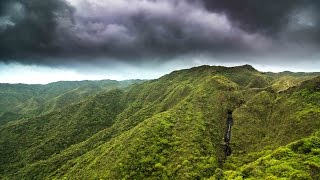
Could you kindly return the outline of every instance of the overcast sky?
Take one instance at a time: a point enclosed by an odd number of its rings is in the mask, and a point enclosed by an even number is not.
[[[60,80],[107,79],[144,79],[157,78],[174,70],[207,64],[231,66],[245,64],[251,64],[257,69],[263,71],[320,71],[320,0],[270,0],[266,1],[250,0],[103,0],[0,0],[0,82],[17,83],[46,83]]]

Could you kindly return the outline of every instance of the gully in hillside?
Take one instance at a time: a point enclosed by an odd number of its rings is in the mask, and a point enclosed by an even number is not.
[[[231,150],[230,142],[231,138],[231,128],[233,124],[232,111],[228,110],[228,115],[226,123],[227,127],[224,138],[224,146],[225,160],[227,156],[230,156],[232,151]]]

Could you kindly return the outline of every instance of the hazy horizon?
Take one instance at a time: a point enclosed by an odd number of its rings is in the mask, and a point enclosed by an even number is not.
[[[55,67],[50,67],[30,65],[27,66],[16,63],[12,63],[10,64],[0,65],[0,70],[6,69],[6,71],[0,71],[0,83],[17,84],[47,84],[60,81],[83,81],[87,80],[91,81],[108,80],[114,80],[118,81],[139,79],[142,80],[150,80],[159,78],[166,74],[168,74],[173,71],[191,68],[205,65],[216,66],[223,66],[230,67],[246,65],[246,63],[238,64],[221,64],[223,65],[215,64],[206,64],[190,66],[181,67],[176,69],[165,69],[161,72],[157,72],[150,70],[148,72],[149,74],[139,72],[136,76],[132,75],[140,69],[131,68],[131,72],[127,72],[126,71],[126,76],[123,76],[125,73],[123,72],[118,73],[111,76],[100,74],[99,73],[93,74],[80,72],[70,69]],[[263,72],[272,72],[277,73],[286,71],[295,72],[320,72],[315,69],[314,70],[310,69],[306,71],[305,70],[293,67],[291,68],[266,66],[252,65],[256,70]]]

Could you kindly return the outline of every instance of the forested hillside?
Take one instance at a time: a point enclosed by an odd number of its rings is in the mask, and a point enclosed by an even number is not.
[[[15,120],[24,117],[30,117],[45,114],[52,111],[60,109],[68,105],[82,101],[89,97],[94,95],[100,92],[106,91],[117,88],[124,88],[134,83],[141,83],[141,80],[116,81],[110,80],[103,80],[99,81],[69,81],[52,83],[45,85],[38,85],[16,84],[0,84],[0,125],[12,120]]]
[[[40,91],[40,85],[31,86],[23,85],[29,87],[22,95],[9,88],[2,88],[0,92],[7,101],[1,101],[2,111],[26,114],[22,119],[11,121],[0,126],[0,178],[5,179],[163,179],[241,179],[245,178],[260,179],[271,178],[318,179],[320,170],[320,145],[319,141],[320,121],[320,78],[318,73],[262,73],[247,65],[235,67],[204,66],[173,72],[158,79],[132,85],[126,89],[122,89],[131,83],[99,86],[95,85],[84,88],[63,82],[65,89],[55,94],[49,89]],[[233,153],[225,159],[223,140],[225,134],[228,111],[232,111],[233,121],[230,145]],[[97,94],[84,95],[93,91]],[[46,100],[38,103],[37,98]],[[38,115],[29,117],[29,113]],[[22,106],[12,105],[13,102]]]

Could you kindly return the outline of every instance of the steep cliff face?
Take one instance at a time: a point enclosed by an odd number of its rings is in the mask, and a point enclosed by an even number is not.
[[[247,65],[233,68],[204,66],[174,72],[156,80],[148,81],[142,84],[132,85],[127,91],[115,90],[101,93],[93,97],[85,98],[82,102],[73,104],[61,110],[38,116],[6,124],[0,127],[0,157],[4,163],[0,165],[1,178],[18,179],[22,178],[33,179],[50,179],[54,178],[81,179],[113,179],[172,178],[183,179],[206,178],[224,178],[240,176],[252,176],[249,174],[243,174],[242,169],[236,169],[250,163],[255,164],[257,159],[261,156],[294,141],[310,136],[319,130],[320,115],[319,108],[319,78],[315,78],[315,74],[299,76],[290,74],[272,74],[259,72]],[[231,118],[228,112],[232,111],[233,125],[228,134],[232,137],[227,142],[232,149],[232,155],[225,159],[226,128],[231,127],[225,122]],[[279,88],[279,80],[288,77],[299,79],[287,86]],[[274,177],[283,177],[275,173]],[[262,174],[266,169],[261,169]]]

